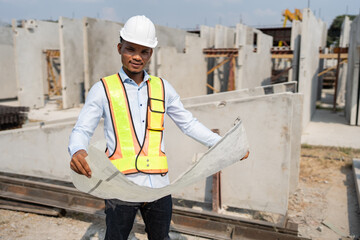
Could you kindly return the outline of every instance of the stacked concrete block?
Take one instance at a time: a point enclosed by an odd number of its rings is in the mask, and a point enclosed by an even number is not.
[[[337,89],[337,97],[336,101],[339,106],[343,107],[345,104],[345,98],[346,78],[348,64],[345,61],[340,67]],[[341,29],[339,47],[344,48],[349,47],[350,36],[350,32],[351,22],[348,16],[347,15],[344,19]]]
[[[347,78],[346,85],[346,103],[345,110],[346,118],[350,125],[360,125],[360,100],[359,96],[360,88],[360,72],[359,68],[360,64],[360,15],[358,15],[351,24],[350,37],[349,49],[348,64]]]
[[[0,26],[0,51],[1,55],[0,66],[0,83],[2,87],[0,89],[0,99],[12,99],[17,97],[17,88],[16,75],[14,63],[15,63],[14,57],[13,32],[11,26]]]
[[[119,30],[123,27],[123,24],[121,23],[98,19],[90,18],[83,18],[84,36],[84,78],[85,94],[89,91],[92,85],[98,81],[103,77],[117,73],[122,66],[121,57],[118,52],[117,48],[120,38]]]
[[[206,93],[206,80],[207,64],[203,54],[202,49],[206,47],[206,41],[204,38],[200,38],[196,36],[185,36],[185,46],[186,50],[185,53],[177,51],[175,47],[159,47],[156,53],[157,65],[157,75],[169,81],[179,94],[181,98],[185,98],[194,96],[205,95]]]
[[[304,94],[303,124],[303,128],[305,128],[311,119],[316,107],[317,92],[318,86],[317,77],[319,66],[319,49],[325,47],[323,34],[326,29],[326,24],[322,21],[314,16],[310,9],[303,9],[303,17],[301,29],[301,46],[300,57],[299,80],[299,92]]]
[[[203,101],[198,98],[195,104],[191,104],[191,100],[185,102],[184,106],[193,113],[196,118],[211,129],[219,129],[223,134],[240,118],[243,122],[248,136],[250,147],[250,158],[222,170],[221,185],[222,204],[231,207],[273,212],[281,214],[286,214],[289,192],[295,190],[297,182],[293,180],[298,178],[299,165],[301,126],[301,108],[302,96],[298,94],[284,93],[243,98],[230,97],[226,100],[211,100],[211,96],[216,97],[217,93],[210,96]],[[168,157],[170,178],[174,179],[180,174],[205,151],[205,147],[182,135],[173,123],[167,119],[165,128],[166,150]],[[211,202],[211,178],[199,182],[175,194],[174,197],[203,202]],[[230,92],[222,94],[233,94]]]
[[[65,18],[66,17],[60,17],[59,22],[60,50],[61,71],[62,91],[62,104],[64,109],[79,106],[79,104],[83,102],[84,88],[84,58],[83,29],[83,25],[81,20]]]
[[[236,80],[235,85],[236,89],[253,88],[258,86],[262,86],[270,84],[271,74],[271,64],[272,66],[271,57],[272,37],[267,35],[256,29],[247,26],[242,24],[236,24],[236,46],[239,50],[239,54],[237,58],[237,63]]]
[[[59,37],[58,24],[54,22],[31,20],[23,21],[22,27],[12,26],[14,27],[15,65],[17,76],[19,105],[28,106],[32,108],[39,108],[45,106],[44,96],[47,92],[48,87],[47,84],[46,57],[43,51],[46,50],[59,50]]]

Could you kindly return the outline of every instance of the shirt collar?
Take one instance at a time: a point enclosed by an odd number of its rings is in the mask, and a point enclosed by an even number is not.
[[[130,82],[131,78],[128,77],[128,76],[123,69],[123,67],[122,67],[119,72],[121,80],[124,82]],[[148,79],[149,81],[150,75],[144,70],[143,69],[144,73],[144,77],[143,82],[146,82]]]

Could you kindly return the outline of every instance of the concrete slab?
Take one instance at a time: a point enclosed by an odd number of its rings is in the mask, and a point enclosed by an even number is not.
[[[121,58],[117,50],[117,45],[120,39],[119,31],[124,25],[121,23],[98,19],[90,18],[83,18],[84,36],[84,77],[85,93],[87,94],[93,84],[100,80],[100,78],[113,74],[118,72],[122,66]]]
[[[215,28],[203,25],[201,25],[200,28],[200,37],[206,39],[207,42],[206,47],[209,48],[215,47]]]
[[[340,67],[339,77],[337,91],[337,97],[336,101],[337,103],[340,107],[344,107],[345,103],[345,91],[346,87],[347,71],[348,64],[347,63],[343,63]],[[340,40],[339,46],[343,48],[348,47],[349,47],[350,37],[351,22],[348,16],[345,16],[341,29]]]
[[[319,19],[317,19],[310,9],[303,9],[303,19],[301,29],[301,46],[300,57],[299,80],[299,92],[304,94],[303,126],[304,129],[306,127],[315,111],[317,95],[317,89],[318,85],[317,78],[319,62],[319,48],[324,47],[323,44],[324,38],[323,36],[324,28],[326,28],[326,24]]]
[[[237,64],[235,76],[236,76],[235,87],[237,89],[252,88],[260,86],[269,85],[271,76],[271,68],[272,64],[271,59],[271,54],[270,50],[273,42],[272,37],[267,35],[256,29],[246,26],[242,24],[236,24],[236,34],[235,47],[239,49],[239,54],[237,58]],[[254,39],[256,39],[256,45],[254,45]]]
[[[301,142],[302,144],[319,145],[328,146],[357,148],[360,149],[360,127],[348,125],[343,112],[339,112],[335,113],[329,110],[317,109],[314,115],[312,120],[304,130],[302,135]]]
[[[184,106],[191,111],[198,120],[211,129],[218,128],[222,134],[229,128],[238,117],[243,121],[248,135],[250,147],[250,158],[222,171],[222,200],[224,205],[228,206],[258,210],[284,214],[287,209],[287,201],[289,192],[291,168],[291,145],[293,116],[294,94],[286,93],[239,99],[225,101],[216,101],[208,103],[189,105]],[[176,174],[180,174],[198,155],[193,153],[205,152],[206,148],[182,135],[172,122],[167,119],[165,128],[166,150],[169,159],[170,175],[171,179],[176,178]],[[211,180],[207,179],[192,186],[173,196],[196,201],[211,202]]]
[[[61,72],[62,90],[62,104],[64,109],[71,108],[77,106],[84,101],[84,58],[83,35],[83,25],[82,20],[65,18],[60,16],[59,21],[60,49]]]
[[[357,195],[359,210],[360,208],[360,159],[355,159],[354,157],[352,166],[353,168],[354,176],[355,180],[355,184]]]
[[[15,64],[17,76],[18,88],[18,95],[21,106],[28,106],[32,108],[39,108],[44,106],[44,95],[47,91],[46,56],[43,54],[43,50],[52,49],[59,50],[59,37],[58,24],[54,22],[41,21],[35,20],[25,20],[23,28],[16,27],[14,36],[15,56]]]
[[[351,25],[348,62],[348,68],[346,86],[346,97],[345,95],[346,103],[345,110],[346,114],[346,118],[350,125],[360,125],[360,119],[359,115],[360,111],[360,100],[358,96],[360,85],[360,72],[359,68],[360,64],[360,15],[358,15],[353,21]]]
[[[0,171],[26,175],[67,181],[71,181],[70,176],[70,167],[69,169],[70,158],[67,151],[68,141],[70,134],[75,122],[71,121],[72,122],[66,122],[54,124],[43,123],[42,125],[0,132],[0,148],[1,154],[0,159],[1,163],[0,167]],[[92,139],[94,140],[103,138],[103,128],[101,123],[96,131]]]
[[[0,89],[0,99],[9,99],[17,97],[17,87],[15,67],[14,51],[13,32],[11,26],[5,27],[7,26],[0,26],[0,53],[1,51],[0,60],[0,85],[2,86]]]
[[[185,36],[186,52],[182,53],[177,52],[175,47],[159,47],[156,54],[157,62],[157,76],[161,77],[169,81],[179,94],[181,98],[184,98],[202,95],[206,95],[206,80],[207,64],[203,55],[202,49],[206,47],[206,39],[195,36]]]

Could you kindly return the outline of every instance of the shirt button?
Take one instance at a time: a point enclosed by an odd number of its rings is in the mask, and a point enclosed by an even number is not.
[[[142,106],[142,104],[139,105]]]
[[[144,122],[144,120],[141,121]]]
[[[147,164],[147,167],[149,167],[149,164]]]
[[[140,88],[138,88],[138,91],[140,91]]]

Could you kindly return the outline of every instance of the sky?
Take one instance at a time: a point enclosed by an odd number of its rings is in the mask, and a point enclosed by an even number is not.
[[[89,17],[105,19],[124,23],[130,17],[136,15],[144,15],[151,19],[155,24],[176,28],[189,29],[195,29],[202,25],[214,26],[220,24],[227,26],[234,26],[240,22],[247,25],[257,27],[264,27],[281,26],[283,21],[282,12],[287,8],[293,12],[295,8],[303,9],[309,6],[316,16],[326,22],[329,27],[333,19],[339,15],[346,14],[359,15],[360,11],[360,0],[275,0],[271,1],[267,0],[138,0],[134,1],[112,0],[0,0],[0,22],[11,23],[11,19],[19,19],[58,20],[59,16],[80,19],[84,17]]]

